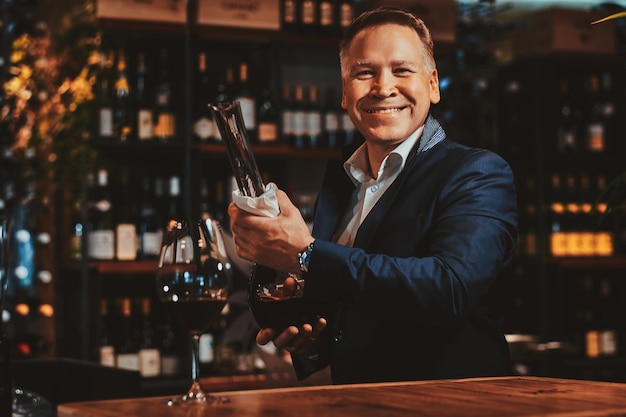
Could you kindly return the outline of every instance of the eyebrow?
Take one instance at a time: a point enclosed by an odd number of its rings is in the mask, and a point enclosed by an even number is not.
[[[416,66],[418,65],[409,60],[401,59],[403,60],[396,60],[391,62],[391,65],[395,67],[398,66]],[[366,67],[368,67],[377,66],[372,63],[367,61],[359,61],[350,66],[353,68]]]

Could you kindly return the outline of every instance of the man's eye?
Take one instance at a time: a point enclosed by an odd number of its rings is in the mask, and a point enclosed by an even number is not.
[[[362,79],[363,78],[368,78],[372,76],[373,75],[373,71],[367,70],[361,70],[355,74],[356,78]]]
[[[401,75],[406,74],[412,73],[412,71],[407,68],[398,68],[394,70],[394,73],[397,74]]]

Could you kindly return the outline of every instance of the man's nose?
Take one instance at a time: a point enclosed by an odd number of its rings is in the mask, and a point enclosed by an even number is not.
[[[372,88],[372,93],[381,96],[385,97],[393,95],[397,92],[396,87],[395,78],[391,73],[382,72],[374,78],[374,82]]]

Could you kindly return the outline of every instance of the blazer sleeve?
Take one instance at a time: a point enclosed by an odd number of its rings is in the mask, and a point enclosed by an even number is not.
[[[517,208],[513,174],[508,164],[498,155],[490,151],[465,149],[456,163],[448,169],[431,192],[425,194],[406,189],[399,191],[397,199],[414,199],[403,209],[415,211],[401,216],[390,211],[385,218],[387,225],[377,231],[374,248],[352,248],[317,239],[310,262],[305,296],[322,300],[349,303],[371,303],[371,309],[393,314],[398,312],[433,325],[453,325],[470,313],[476,305],[480,304],[497,278],[498,273],[510,260],[516,244]],[[424,231],[420,236],[410,237],[413,227]],[[404,223],[390,227],[396,218]],[[398,237],[391,236],[391,232],[400,230]]]

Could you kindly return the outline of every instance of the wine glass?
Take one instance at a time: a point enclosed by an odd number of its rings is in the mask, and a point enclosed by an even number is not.
[[[191,374],[193,383],[186,394],[166,400],[167,405],[175,405],[214,402],[226,402],[227,398],[207,394],[202,389],[199,382],[199,340],[202,333],[220,313],[227,301],[227,297],[231,289],[232,275],[231,265],[227,257],[221,227],[216,220],[209,218],[194,223],[182,220],[170,220],[163,237],[156,276],[157,294],[169,312],[176,317],[190,335],[192,352]]]

